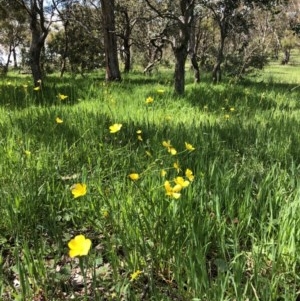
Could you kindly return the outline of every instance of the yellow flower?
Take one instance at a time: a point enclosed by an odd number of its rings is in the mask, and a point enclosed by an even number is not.
[[[87,238],[86,239],[84,235],[78,235],[68,243],[69,251],[69,256],[72,258],[79,256],[87,255],[91,247],[91,240]]]
[[[36,86],[38,87],[34,87],[33,90],[38,91],[40,90],[40,86]]]
[[[153,103],[154,99],[152,97],[148,97],[146,100],[147,105],[148,104]]]
[[[60,93],[59,92],[58,97],[60,100],[66,100],[64,99],[68,98],[68,96]]]
[[[181,177],[176,177],[174,181],[175,181],[176,184],[182,186],[180,187],[184,188],[190,185],[189,181],[183,179],[185,178]]]
[[[31,154],[32,153],[28,150],[25,150],[24,152],[26,156],[30,156]]]
[[[132,174],[128,174],[130,175],[128,176],[131,180],[135,181],[139,179],[140,177],[138,173],[130,173]]]
[[[58,117],[56,119],[56,123],[60,124],[63,123],[63,120]]]
[[[161,171],[161,176],[164,177],[165,177],[167,173],[164,169],[162,170]]]
[[[78,184],[74,184],[71,188],[71,191],[74,197],[75,198],[79,198],[77,197],[83,196],[85,195],[87,191],[87,187],[86,184],[76,183]]]
[[[122,126],[122,124],[118,124],[116,123],[114,124],[109,127],[110,133],[116,133],[116,132],[120,131],[120,130]]]
[[[170,140],[166,141],[163,141],[162,145],[167,148],[168,152],[172,154],[170,155],[175,155],[177,154],[177,150],[171,145]]]
[[[194,176],[192,171],[190,169],[186,169],[185,174],[189,181],[192,182],[194,180]]]
[[[176,161],[173,165],[173,166],[176,170],[178,174],[180,171],[180,166],[178,161]]]
[[[170,144],[170,140],[166,141],[163,141],[162,144],[164,147],[169,148],[173,146]]]
[[[108,218],[109,216],[109,211],[106,209],[101,209],[101,213],[104,218]]]
[[[195,150],[195,149],[192,144],[190,144],[186,142],[185,141],[185,146],[188,151],[192,151]]]
[[[137,134],[137,138],[139,141],[143,141],[142,134],[141,136],[142,132],[141,130],[137,130],[136,132],[138,135]]]
[[[165,181],[164,186],[166,191],[166,195],[172,197],[176,199],[180,198],[181,194],[179,193],[182,189],[182,186],[177,184],[173,187],[171,186],[169,181]]]
[[[131,281],[133,281],[137,279],[140,275],[142,272],[139,270],[136,271],[130,275]]]
[[[232,107],[230,109],[231,112],[235,111],[235,109],[236,108]]]
[[[174,148],[172,147],[168,149],[168,152],[172,153],[170,154],[172,155],[176,155],[177,154],[177,150]]]

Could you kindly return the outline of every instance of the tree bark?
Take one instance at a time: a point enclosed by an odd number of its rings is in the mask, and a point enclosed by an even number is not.
[[[175,64],[174,83],[175,92],[180,95],[184,94],[185,88],[185,63],[187,58],[188,52],[185,44],[183,46],[173,49],[176,61]]]
[[[221,34],[220,41],[220,45],[218,51],[216,62],[213,69],[212,75],[213,81],[214,83],[218,83],[221,81],[222,77],[221,65],[223,61],[224,53],[224,48],[226,35],[225,30],[226,29],[220,28]]]
[[[104,45],[105,49],[106,69],[106,81],[117,81],[121,80],[121,76],[119,68],[118,56],[117,43],[115,27],[115,21],[114,10],[115,6],[114,4],[115,0],[101,0],[102,13],[104,32]]]
[[[33,77],[34,83],[35,86],[39,86],[39,83],[42,79],[42,71],[40,63],[40,60],[42,49],[44,45],[44,40],[41,36],[39,30],[35,29],[37,28],[32,28],[32,37],[29,54],[30,56],[30,65]]]
[[[200,71],[197,59],[197,52],[196,33],[196,19],[194,19],[191,26],[190,37],[189,46],[189,50],[188,50],[191,61],[192,67],[194,71],[194,81],[195,83],[199,83],[200,81]]]

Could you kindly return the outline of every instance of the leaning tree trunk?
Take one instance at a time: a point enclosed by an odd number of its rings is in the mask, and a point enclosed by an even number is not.
[[[175,65],[174,84],[175,92],[178,94],[183,94],[185,90],[185,65],[188,53],[186,46],[181,45],[180,47],[173,49],[175,57]]]
[[[112,81],[121,80],[121,76],[120,74],[118,58],[117,43],[115,27],[114,4],[114,0],[101,0],[102,12],[104,32],[104,46],[105,50],[106,68],[106,81]]]

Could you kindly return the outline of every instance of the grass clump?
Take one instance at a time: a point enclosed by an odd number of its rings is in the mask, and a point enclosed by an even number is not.
[[[273,78],[271,85],[268,78],[248,79],[239,84],[225,83],[213,86],[204,81],[199,85],[188,83],[186,97],[174,97],[168,76],[147,78],[133,74],[119,83],[105,84],[99,79],[50,78],[40,90],[34,91],[25,77],[3,79],[0,86],[1,99],[0,146],[1,155],[0,182],[2,193],[0,231],[1,252],[0,289],[2,300],[30,300],[34,298],[48,300],[295,300],[299,292],[299,190],[299,131],[298,78],[292,83],[279,83]],[[70,243],[74,250],[69,254]]]

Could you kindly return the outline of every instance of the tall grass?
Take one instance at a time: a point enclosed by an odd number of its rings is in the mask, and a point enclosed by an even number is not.
[[[127,75],[121,83],[104,84],[103,77],[73,78],[58,79],[54,76],[48,78],[41,90],[35,91],[26,77],[11,76],[2,80],[0,86],[1,101],[0,108],[0,163],[1,204],[0,237],[1,247],[0,292],[2,300],[31,300],[35,298],[50,300],[208,300],[296,300],[299,293],[299,251],[300,243],[298,226],[300,218],[299,203],[300,136],[299,131],[299,77],[294,76],[292,81],[270,77],[267,69],[264,74],[237,84],[227,82],[215,86],[205,80],[197,86],[188,75],[186,96],[174,97],[171,85],[172,75],[168,73],[145,77],[138,74]],[[77,234],[83,234],[92,240],[92,247],[84,262],[84,269],[80,269],[82,262],[68,257],[68,242]],[[176,199],[166,195],[165,182],[169,181],[172,187],[177,176],[186,178],[185,171],[191,169],[195,177]],[[74,199],[70,189],[74,183],[86,183],[87,195]],[[121,131],[110,134],[109,127],[114,123],[122,124]],[[297,69],[276,66],[290,79],[290,72]],[[174,156],[162,143],[169,141],[177,152]],[[137,172],[141,178],[133,182],[128,176]],[[192,144],[196,150],[186,150],[186,143]],[[59,93],[69,96],[64,100],[58,98]],[[145,103],[148,97],[153,97],[153,103]],[[57,116],[64,122],[56,123]]]

